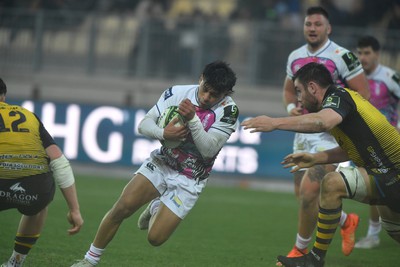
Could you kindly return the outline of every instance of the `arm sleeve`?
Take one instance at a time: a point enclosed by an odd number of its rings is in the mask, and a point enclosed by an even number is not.
[[[211,158],[215,156],[220,150],[226,142],[230,136],[219,133],[215,131],[207,132],[205,131],[199,118],[196,114],[193,119],[188,122],[188,125],[192,135],[195,144],[198,150],[201,154],[203,158]]]
[[[152,106],[154,107],[148,111],[148,112],[139,124],[138,129],[139,133],[142,134],[147,137],[160,140],[164,140],[163,133],[164,133],[164,129],[160,128],[156,123],[157,120],[159,116],[159,114],[158,110],[156,106]]]
[[[51,171],[52,169],[54,179],[57,185],[61,188],[66,188],[72,186],[75,182],[74,175],[71,167],[69,162],[65,157],[63,154],[62,156],[58,158],[51,161],[50,163]]]

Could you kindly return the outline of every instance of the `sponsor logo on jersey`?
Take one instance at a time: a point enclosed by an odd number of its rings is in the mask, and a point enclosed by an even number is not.
[[[172,87],[168,88],[164,93],[164,100],[166,100],[173,95],[172,91]]]
[[[330,107],[339,108],[340,102],[340,98],[338,96],[332,95],[333,96],[328,96],[325,100],[323,104],[323,107],[326,108]]]
[[[221,122],[224,122],[230,124],[235,124],[239,115],[239,113],[238,109],[236,105],[231,105],[233,106],[228,106],[224,108],[224,114],[222,118],[221,117]]]
[[[211,115],[209,112],[207,115],[206,113],[206,115],[202,121],[203,128],[208,130],[207,127],[208,126]]]
[[[353,71],[355,69],[360,66],[361,63],[360,62],[356,56],[351,52],[346,52],[342,57],[349,71]]]
[[[390,178],[390,180],[384,184],[387,186],[391,186],[398,183],[400,181],[400,177],[398,176],[394,177]]]
[[[374,168],[374,172],[383,174],[388,172],[389,170],[384,164],[382,160],[379,156],[378,154],[372,146],[367,147],[367,149],[369,153],[370,157],[375,163],[375,165],[379,168]]]

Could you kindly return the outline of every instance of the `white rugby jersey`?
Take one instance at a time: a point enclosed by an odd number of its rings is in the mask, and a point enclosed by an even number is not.
[[[378,65],[376,69],[370,74],[367,77],[369,83],[371,96],[369,101],[378,109],[382,112],[393,126],[397,126],[398,118],[397,108],[400,96],[400,78],[399,74],[392,69],[383,65]]]
[[[198,95],[199,85],[179,85],[168,88],[160,97],[156,105],[160,116],[168,106],[179,106],[181,101],[187,98],[196,106],[196,113],[202,123],[203,127],[206,132],[210,132],[215,131],[228,137],[238,128],[238,119],[239,111],[236,104],[230,96],[226,97],[209,109],[203,109],[199,107]],[[172,168],[192,179],[204,179],[208,177],[218,153],[212,159],[203,159],[200,153],[196,147],[192,138],[191,133],[181,145],[176,148],[171,148],[161,147],[161,152],[164,157],[164,161]]]
[[[324,46],[314,53],[311,53],[308,49],[306,44],[295,50],[289,55],[287,65],[287,75],[291,78],[293,78],[294,74],[303,66],[311,62],[316,62],[325,65],[330,72],[335,83],[343,87],[347,87],[346,80],[350,80],[357,75],[363,72],[362,65],[356,56],[350,51],[338,45],[329,39]]]

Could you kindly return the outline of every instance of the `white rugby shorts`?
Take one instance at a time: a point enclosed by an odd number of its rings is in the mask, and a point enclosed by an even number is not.
[[[321,133],[296,133],[294,139],[293,148],[293,152],[296,153],[305,152],[314,153],[334,148],[338,146],[338,144],[333,136],[326,132]]]
[[[207,183],[208,178],[201,181],[190,179],[174,170],[164,163],[162,156],[157,153],[158,149],[151,153],[150,158],[146,159],[136,173],[141,173],[153,184],[160,194],[160,200],[175,214],[182,219],[185,217],[194,206],[198,199],[200,194]]]
[[[293,145],[293,153],[299,153],[303,152],[314,153],[334,148],[338,146],[338,144],[333,136],[326,132],[321,133],[295,133]],[[305,172],[306,167],[300,170]]]

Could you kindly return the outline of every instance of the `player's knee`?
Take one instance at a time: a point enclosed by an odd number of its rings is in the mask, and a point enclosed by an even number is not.
[[[300,193],[300,202],[303,208],[307,209],[308,208],[314,204],[318,202],[319,198],[319,190],[302,190]]]
[[[147,239],[149,243],[153,246],[157,247],[162,245],[166,240],[167,239],[161,238],[161,237],[157,235],[151,234],[151,232],[149,232]]]
[[[316,183],[314,184],[306,183],[308,184],[303,184],[301,188],[300,189],[300,197],[305,201],[312,201],[316,198],[318,198],[320,190],[320,183]]]
[[[127,203],[123,201],[120,200],[116,203],[115,204],[110,212],[110,216],[111,216],[113,220],[117,221],[121,221],[133,214],[134,211],[132,207]]]
[[[326,174],[322,180],[321,183],[321,193],[328,194],[333,194],[337,193],[340,189],[342,185],[341,178],[339,174],[335,172],[331,172],[327,174]]]

